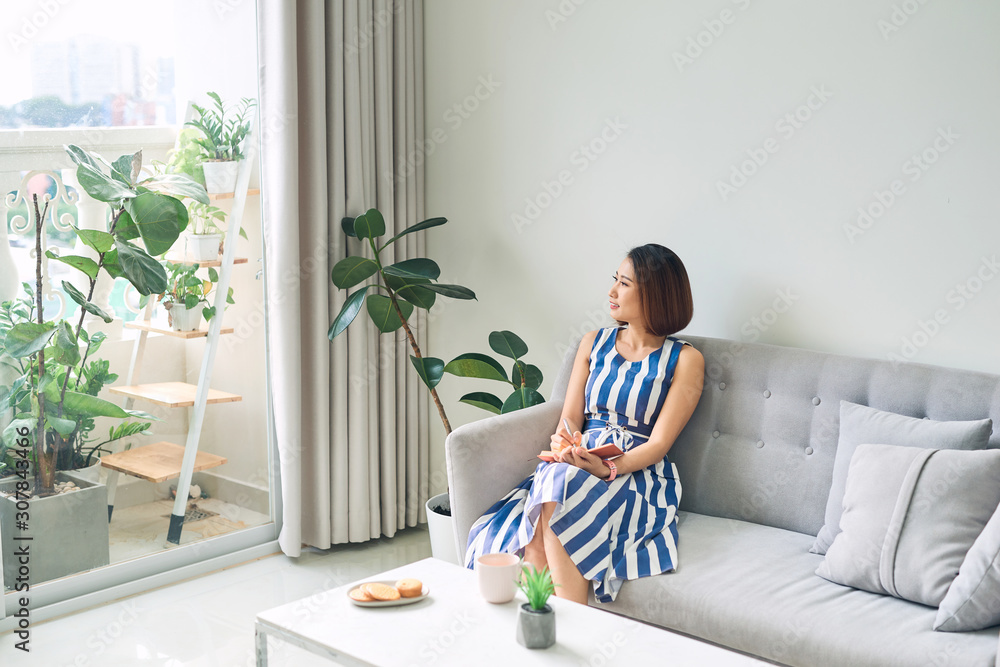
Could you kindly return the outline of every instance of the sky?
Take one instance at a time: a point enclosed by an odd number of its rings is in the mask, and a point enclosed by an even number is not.
[[[31,51],[49,44],[67,40],[76,35],[91,35],[114,42],[140,44],[144,53],[154,56],[168,56],[173,54],[178,45],[175,16],[177,12],[175,0],[159,0],[155,3],[144,0],[3,0],[0,10],[0,77],[0,105],[7,106],[32,96],[32,77],[39,74],[31,72]]]

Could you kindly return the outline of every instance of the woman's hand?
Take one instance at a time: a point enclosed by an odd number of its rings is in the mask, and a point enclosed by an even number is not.
[[[559,461],[573,465],[586,471],[593,475],[603,479],[607,478],[610,474],[609,468],[604,465],[601,458],[588,452],[584,447],[577,446],[568,447],[557,455]]]
[[[550,437],[551,443],[550,448],[552,452],[558,453],[565,449],[576,445],[580,445],[582,441],[582,435],[578,430],[571,435],[561,423],[555,434]]]

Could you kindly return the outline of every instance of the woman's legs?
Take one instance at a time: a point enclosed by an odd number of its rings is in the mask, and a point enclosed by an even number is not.
[[[526,563],[530,563],[539,571],[548,564],[546,556],[543,538],[543,532],[548,530],[547,524],[543,529],[543,524],[540,519],[532,539],[524,548],[523,559]]]
[[[587,605],[587,594],[589,582],[585,579],[567,553],[565,548],[548,525],[555,507],[556,503],[548,502],[543,504],[533,540],[525,547],[524,558],[540,570],[544,565],[548,565],[553,581],[556,585],[555,594],[559,597]]]

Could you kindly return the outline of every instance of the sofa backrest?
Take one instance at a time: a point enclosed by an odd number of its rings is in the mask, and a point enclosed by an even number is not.
[[[899,414],[942,421],[992,418],[994,426],[989,447],[1000,448],[1000,379],[998,375],[911,363],[867,359],[778,346],[677,334],[705,355],[706,366],[704,392],[696,411],[670,451],[669,458],[677,466],[682,488],[680,509],[713,516],[743,520],[814,535],[822,528],[838,441],[840,401],[844,400]],[[553,400],[562,400],[573,353],[569,353],[554,384]]]

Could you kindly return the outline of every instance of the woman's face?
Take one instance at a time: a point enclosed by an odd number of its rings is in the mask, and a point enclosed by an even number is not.
[[[636,284],[631,260],[626,257],[622,262],[613,277],[613,284],[608,294],[610,302],[610,314],[614,320],[631,324],[638,324],[642,319],[642,310],[639,298],[638,288]]]

